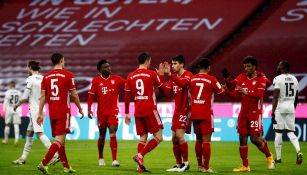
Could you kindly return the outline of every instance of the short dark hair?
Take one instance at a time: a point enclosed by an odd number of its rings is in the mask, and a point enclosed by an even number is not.
[[[8,85],[14,87],[16,86],[16,82],[14,81],[10,81]]]
[[[100,73],[100,69],[103,64],[108,63],[107,60],[104,59],[100,60],[97,64],[97,69]]]
[[[243,60],[243,64],[250,64],[248,63],[252,64],[252,65],[257,67],[258,66],[258,62],[257,59],[253,56],[246,56]]]
[[[280,63],[282,67],[285,71],[289,71],[290,69],[290,65],[288,61],[284,60],[280,62]]]
[[[180,63],[181,65],[183,63],[185,66],[185,57],[182,55],[178,55],[174,57],[173,56],[172,61],[176,61]]]
[[[28,62],[28,68],[29,66],[32,70],[36,71],[40,70],[40,63],[37,61],[31,60],[29,61]]]
[[[64,57],[62,54],[58,53],[54,53],[51,57],[51,58],[53,65],[56,65],[60,63],[60,62]]]
[[[198,66],[200,69],[207,69],[210,65],[210,60],[207,58],[201,58],[201,59]]]
[[[149,53],[145,52],[141,53],[138,57],[138,63],[140,64],[144,64],[146,60],[150,59],[151,57]]]

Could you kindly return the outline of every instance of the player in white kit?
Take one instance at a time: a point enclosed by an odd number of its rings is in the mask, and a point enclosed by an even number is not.
[[[276,156],[275,163],[281,163],[282,134],[285,129],[289,138],[295,149],[297,154],[297,158],[296,163],[300,165],[303,160],[303,155],[301,151],[300,152],[300,147],[298,139],[294,133],[295,129],[295,109],[297,105],[298,99],[298,93],[299,85],[297,80],[295,76],[289,74],[290,64],[286,61],[281,61],[278,66],[277,69],[279,75],[273,79],[273,83],[274,89],[273,93],[272,110],[272,117],[273,127],[275,131],[275,146]]]
[[[40,75],[38,71],[39,71],[40,67],[39,62],[35,61],[29,61],[27,67],[27,71],[28,69],[29,76],[26,81],[26,89],[25,89],[21,100],[16,105],[14,108],[15,111],[22,104],[27,102],[29,103],[29,107],[30,121],[27,130],[27,136],[22,155],[20,158],[12,162],[14,164],[25,164],[26,160],[27,157],[31,149],[33,142],[33,136],[35,132],[37,136],[37,139],[38,137],[48,150],[51,144],[51,143],[49,139],[44,133],[43,126],[38,125],[36,121],[36,119],[38,115],[38,111],[41,94],[41,84],[43,77],[44,76]],[[52,162],[54,164],[57,160],[57,155]]]
[[[2,143],[7,144],[10,130],[10,125],[13,124],[14,126],[15,141],[15,145],[19,144],[18,143],[20,130],[19,132],[19,126],[21,123],[21,119],[19,113],[13,110],[14,106],[18,103],[21,95],[21,93],[20,91],[15,89],[16,84],[14,83],[16,82],[10,82],[9,85],[9,89],[5,92],[5,96],[4,101],[3,110],[5,114],[5,124],[4,135],[4,139],[2,142]]]

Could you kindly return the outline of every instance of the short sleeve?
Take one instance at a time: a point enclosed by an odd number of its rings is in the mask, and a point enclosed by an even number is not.
[[[41,83],[41,90],[44,91],[46,90],[46,81],[45,76],[44,76]]]
[[[163,84],[162,83],[157,73],[153,71],[152,76],[154,85],[157,87],[159,87]]]
[[[74,76],[71,72],[69,72],[68,77],[68,89],[71,90],[75,89]]]
[[[279,82],[277,77],[275,77],[273,81],[274,90],[275,89],[280,89],[280,82]]]
[[[26,81],[26,87],[27,89],[31,89],[33,84],[32,81],[32,80],[29,76]]]
[[[92,94],[96,94],[96,88],[95,81],[96,83],[95,79],[95,77],[91,82],[90,89],[89,87],[89,92],[88,93]]]

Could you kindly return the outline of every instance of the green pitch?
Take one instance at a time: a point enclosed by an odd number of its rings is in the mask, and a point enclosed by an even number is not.
[[[69,162],[72,167],[77,170],[77,175],[92,175],[99,174],[114,175],[121,174],[125,175],[140,174],[135,172],[136,168],[136,163],[132,161],[132,157],[136,152],[137,141],[118,141],[118,159],[120,163],[120,167],[111,167],[111,155],[108,141],[106,141],[104,155],[107,165],[104,167],[98,167],[97,141],[67,141],[66,149]],[[286,175],[292,174],[299,175],[307,174],[307,142],[301,142],[301,148],[305,156],[305,160],[301,166],[295,165],[296,157],[294,149],[290,142],[283,142],[282,153],[282,164],[278,164],[275,170],[267,170],[266,163],[266,159],[263,154],[256,149],[255,146],[249,143],[249,158],[252,171],[247,174],[250,175],[254,174],[261,175],[267,174]],[[33,147],[25,165],[12,165],[11,162],[19,157],[22,152],[24,144],[24,139],[22,139],[18,146],[14,147],[12,139],[7,145],[0,144],[0,175],[23,175],[42,174],[36,168],[37,164],[41,161],[46,151],[39,140],[35,140]],[[211,167],[220,174],[233,174],[232,169],[241,163],[238,150],[238,143],[234,142],[213,142],[211,146],[212,150],[211,159]],[[155,150],[146,155],[145,160],[145,165],[152,172],[149,174],[179,174],[166,172],[165,170],[172,167],[175,163],[172,152],[172,143],[168,141],[164,141]],[[197,169],[197,164],[194,151],[194,142],[189,142],[189,159],[191,167],[188,171],[183,174],[201,174]],[[61,162],[53,166],[49,166],[49,172],[54,175],[64,174]],[[274,151],[273,142],[269,142],[270,151]],[[247,173],[237,173],[240,174],[245,174]]]

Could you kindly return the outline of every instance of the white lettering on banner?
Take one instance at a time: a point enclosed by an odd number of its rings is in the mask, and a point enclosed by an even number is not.
[[[96,118],[91,119],[89,121],[89,125],[88,130],[89,128],[88,133],[88,139],[93,140],[95,139],[95,136],[98,131],[99,133],[98,125],[97,127],[97,122]]]
[[[101,5],[111,5],[115,3],[122,3],[126,5],[130,4],[134,2],[145,5],[148,4],[161,4],[169,2],[178,3],[182,5],[186,5],[193,1],[194,0],[73,0],[73,4],[78,5],[90,5],[94,4]],[[62,0],[33,0],[30,4],[30,6],[37,6],[35,5],[44,6],[50,4],[55,5],[59,5],[65,1]]]
[[[132,21],[121,19],[112,21],[108,20],[97,20],[82,22],[84,21],[72,20],[58,20],[59,18],[66,19],[69,15],[73,15],[73,12],[67,9],[62,12],[62,16],[53,15],[52,17],[56,20],[43,21],[37,20],[23,22],[17,21],[7,21],[0,26],[0,33],[3,33],[7,35],[0,35],[0,47],[5,47],[26,45],[35,46],[39,44],[48,47],[70,46],[74,44],[77,44],[81,46],[85,46],[93,40],[99,32],[112,32],[123,31],[127,32],[132,31],[141,31],[152,30],[156,31],[165,30],[177,31],[196,30],[214,30],[220,23],[221,25],[222,18],[218,18],[215,22],[206,18],[189,18],[157,19],[141,20],[137,19]],[[22,19],[28,17],[35,19],[45,15],[46,19],[46,14],[51,15],[50,11],[39,12],[32,10],[33,11],[20,13],[18,18]],[[84,33],[94,33],[87,35]]]
[[[120,12],[122,8],[121,7],[117,7],[113,12],[109,9],[111,8],[104,7],[99,9],[100,8],[96,8],[98,7],[94,8],[86,14],[83,18],[86,19],[90,18],[95,19],[99,17],[101,17],[101,15],[103,15],[107,18],[111,18],[113,17]]]
[[[72,45],[76,43],[81,46],[82,46],[86,45],[96,37],[96,34],[90,34],[88,38],[84,35],[80,34],[75,35],[71,34],[54,34],[56,35],[50,34],[36,34],[32,35],[30,34],[26,35],[14,34],[4,35],[0,35],[0,47],[12,46],[15,45],[15,46],[19,45],[30,42],[29,43],[30,46],[35,46],[38,44],[43,44],[43,45],[48,47],[63,46],[68,46]]]
[[[301,126],[297,124],[295,124],[295,129],[297,132],[297,138],[301,138],[303,141],[307,141],[306,139],[307,135],[307,125],[305,124],[303,124],[303,128],[299,127]]]
[[[281,21],[286,22],[294,22],[299,21],[304,19],[305,15],[307,12],[307,8],[301,8],[301,6],[307,6],[307,0],[304,0],[300,2],[295,3],[297,4],[295,5],[299,8],[293,9],[291,9],[287,11],[287,14],[281,17],[280,16]]]
[[[31,19],[35,19],[40,17],[44,17],[46,19],[51,19],[49,18],[56,19],[70,19],[74,14],[75,16],[76,12],[80,10],[80,7],[65,7],[61,8],[49,8],[45,10],[41,11],[41,9],[37,8],[35,8],[29,11],[26,11],[26,8],[21,9],[21,10],[17,16],[16,18],[19,20],[28,17]]]

